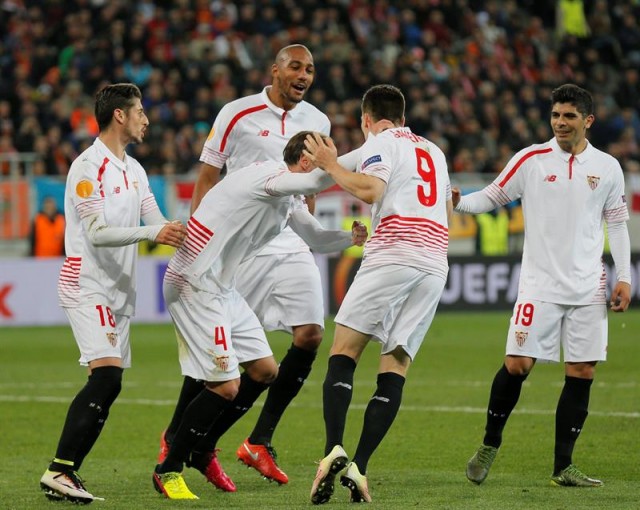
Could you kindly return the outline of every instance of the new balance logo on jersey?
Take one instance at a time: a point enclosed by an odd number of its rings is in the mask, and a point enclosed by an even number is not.
[[[547,175],[544,179],[544,182],[555,182],[557,178],[557,176],[552,174],[551,175]]]
[[[265,137],[269,136],[269,130],[262,130],[259,132],[259,136]]]

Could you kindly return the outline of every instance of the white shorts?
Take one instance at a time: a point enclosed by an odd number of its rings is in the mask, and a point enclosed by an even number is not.
[[[510,323],[506,346],[506,355],[525,356],[545,361],[560,362],[560,347],[562,347],[564,362],[585,362],[606,360],[608,338],[607,323],[607,310],[605,304],[583,305],[564,305],[532,300],[516,301]]]
[[[324,328],[324,312],[322,288],[320,273],[313,256],[310,252],[299,252],[299,253],[264,255],[251,258],[241,265],[237,274],[236,288],[245,299],[260,321],[266,331],[284,330],[291,333],[293,326],[316,324]]]
[[[413,360],[418,351],[431,324],[446,281],[438,276],[430,274],[412,267],[399,265],[369,267],[361,266],[356,275],[335,318],[335,322],[365,334],[373,335],[374,339],[382,343],[382,353],[387,354],[400,345]]]
[[[165,281],[163,288],[166,304],[174,323],[178,342],[179,358],[182,370],[182,375],[205,381],[227,381],[240,377],[239,364],[273,355],[260,323],[245,301],[236,290],[226,290],[215,289],[216,293],[195,289],[185,281],[180,289]]]
[[[131,364],[131,355],[129,331],[130,327],[130,317],[122,315],[115,315],[107,305],[94,305],[80,308],[63,308],[68,319],[80,351],[80,357],[79,361],[81,365],[88,365],[90,361],[107,357],[121,358],[123,368],[129,368]]]

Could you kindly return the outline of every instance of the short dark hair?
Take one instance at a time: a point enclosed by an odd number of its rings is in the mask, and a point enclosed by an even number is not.
[[[135,98],[141,99],[142,95],[140,90],[136,85],[129,83],[120,83],[108,85],[99,91],[96,96],[95,107],[95,114],[99,129],[101,131],[108,127],[111,122],[113,116],[113,112],[117,109],[127,110],[133,106]]]
[[[585,117],[594,114],[593,98],[588,91],[574,84],[565,84],[553,90],[551,94],[551,104],[552,106],[557,103],[568,103],[574,105],[578,111]]]
[[[288,142],[283,151],[284,160],[287,165],[293,165],[297,164],[305,148],[306,148],[304,142],[308,135],[313,135],[314,131],[301,131],[293,136]],[[321,134],[323,140],[327,138],[326,136]]]
[[[385,119],[397,124],[401,124],[404,117],[405,107],[405,99],[400,89],[391,85],[383,84],[381,85],[376,85],[368,89],[365,93],[362,100],[362,112],[370,115],[375,122]]]

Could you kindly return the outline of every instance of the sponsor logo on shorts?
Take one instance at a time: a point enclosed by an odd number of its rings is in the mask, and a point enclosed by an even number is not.
[[[596,189],[599,183],[600,179],[600,177],[596,176],[587,176],[587,181],[591,189],[594,190]]]
[[[110,333],[106,333],[106,335],[107,339],[112,346],[112,347],[116,347],[117,343],[117,334],[113,332],[108,332]]]
[[[555,182],[558,176],[551,174],[549,175],[548,175],[544,178],[544,182]]]
[[[377,162],[381,162],[381,156],[379,155],[375,155],[365,160],[367,161],[364,161],[361,168],[364,169],[368,166],[372,164]]]
[[[228,371],[229,365],[229,356],[227,355],[220,355],[214,354],[213,361],[216,366],[220,370],[224,372]]]
[[[520,331],[516,331],[515,334],[515,340],[519,347],[522,347],[527,339],[528,335],[528,332]]]

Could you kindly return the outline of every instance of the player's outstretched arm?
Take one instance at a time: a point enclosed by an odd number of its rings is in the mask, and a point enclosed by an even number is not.
[[[187,229],[180,221],[175,220],[165,224],[158,234],[154,241],[155,243],[167,245],[177,248],[181,247],[187,236]]]
[[[313,216],[305,208],[297,208],[292,213],[289,219],[289,224],[294,231],[315,251],[322,253],[330,253],[344,250],[354,244],[362,245],[366,239],[367,235],[367,228],[362,224],[352,226],[352,231],[332,230],[324,229],[317,219]]]
[[[380,199],[386,188],[386,183],[382,180],[373,176],[351,172],[341,166],[337,159],[337,149],[330,138],[323,139],[318,135],[314,133],[313,135],[308,135],[305,141],[306,150],[303,152],[313,163],[327,172],[335,181],[342,188],[354,196],[370,204],[374,203]]]

